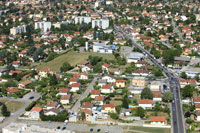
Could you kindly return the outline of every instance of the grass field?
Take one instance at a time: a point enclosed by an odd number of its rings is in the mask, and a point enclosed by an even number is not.
[[[40,70],[48,67],[49,68],[54,71],[59,71],[60,68],[64,62],[67,62],[74,66],[84,60],[88,59],[89,54],[90,55],[95,56],[99,56],[104,58],[105,59],[111,60],[115,59],[113,55],[111,54],[103,54],[91,52],[83,53],[77,53],[71,50],[72,51],[67,52],[67,53],[62,55],[58,57],[53,60],[46,63],[44,63],[40,64],[36,67]]]
[[[134,130],[139,132],[139,131],[147,133],[170,133],[171,129],[169,128],[158,128],[144,127],[129,127],[129,129],[127,132],[124,133],[132,133],[130,132],[134,133],[134,131]],[[124,128],[127,129],[128,127]],[[133,131],[131,131],[132,129]]]
[[[11,101],[4,100],[0,100],[0,102],[5,103],[7,107],[8,110],[13,113],[14,112],[15,112],[20,108],[22,107],[24,103],[22,102],[15,101],[9,100]]]

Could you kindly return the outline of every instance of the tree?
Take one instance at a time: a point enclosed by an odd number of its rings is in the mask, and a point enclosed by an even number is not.
[[[170,102],[168,101],[172,100],[173,96],[171,92],[170,91],[166,91],[168,92],[165,92],[162,98],[163,101],[166,102]]]
[[[146,88],[143,89],[141,93],[141,99],[153,99],[153,95],[151,90],[150,89],[146,87]]]
[[[127,93],[123,98],[122,103],[122,107],[128,109],[129,106]]]
[[[152,72],[156,77],[163,76],[162,70],[158,68],[154,67],[152,71]]]
[[[156,102],[156,104],[154,108],[154,111],[160,111],[161,110],[160,106],[158,102]]]
[[[138,107],[136,110],[136,114],[134,115],[139,116],[142,118],[145,116],[145,111],[142,107]]]
[[[189,85],[186,85],[182,90],[182,96],[186,98],[187,97],[192,97],[193,95],[194,87]]]
[[[117,120],[119,117],[117,113],[110,113],[110,117],[113,119]]]
[[[187,74],[184,72],[182,72],[181,75],[182,78],[187,79]]]
[[[3,103],[1,110],[2,115],[6,117],[10,116],[10,113],[7,109],[6,105],[4,104]]]
[[[81,119],[84,120],[85,120],[86,116],[85,112],[81,112]]]
[[[50,75],[50,80],[49,78],[50,81],[49,82],[51,86],[54,85],[56,85],[58,83],[57,80],[56,75],[54,74],[52,75]]]
[[[73,68],[68,62],[64,62],[62,66],[60,67],[60,71],[63,72],[65,72],[72,69]]]

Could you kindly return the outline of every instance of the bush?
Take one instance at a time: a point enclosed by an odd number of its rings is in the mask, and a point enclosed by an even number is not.
[[[110,113],[110,117],[113,119],[117,120],[119,117],[117,113]]]
[[[36,101],[34,101],[28,105],[25,109],[26,111],[30,111],[36,104]]]
[[[186,119],[186,123],[190,124],[194,122],[194,121],[190,119]]]

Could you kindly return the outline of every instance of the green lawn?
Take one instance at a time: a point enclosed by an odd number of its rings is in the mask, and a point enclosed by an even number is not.
[[[8,110],[13,113],[14,112],[15,112],[25,104],[22,102],[15,101],[9,100],[11,101],[4,100],[0,100],[0,102],[5,103],[7,107]]]
[[[150,133],[170,133],[171,129],[169,128],[158,128],[144,127],[135,127],[131,126],[133,127],[129,127],[129,133],[131,129],[132,130],[139,131]],[[127,127],[126,128],[127,130]]]
[[[54,71],[59,71],[60,68],[64,62],[67,62],[74,66],[84,60],[88,59],[89,54],[90,55],[95,56],[99,56],[104,58],[105,59],[112,60],[116,58],[111,54],[103,54],[91,52],[83,53],[77,53],[71,50],[72,51],[67,52],[67,53],[62,55],[58,57],[53,60],[46,63],[42,63],[37,66],[38,69],[40,70],[48,67],[49,68]]]

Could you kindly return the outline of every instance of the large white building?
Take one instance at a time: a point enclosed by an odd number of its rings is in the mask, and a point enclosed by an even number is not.
[[[113,49],[107,45],[105,44],[107,43],[97,43],[93,45],[93,52],[97,52],[102,53],[112,54],[113,53]]]
[[[43,22],[35,22],[35,29],[41,29],[42,32],[45,33],[51,29],[51,22],[41,21]]]
[[[91,23],[92,20],[91,17],[82,16],[79,16],[75,17],[75,24],[80,24],[87,23],[85,24]]]
[[[109,20],[107,19],[94,19],[96,20],[92,20],[92,28],[99,27],[97,28],[105,29],[109,27]]]
[[[14,35],[24,33],[26,32],[26,25],[22,25],[20,26],[14,27],[10,29],[10,34]]]

